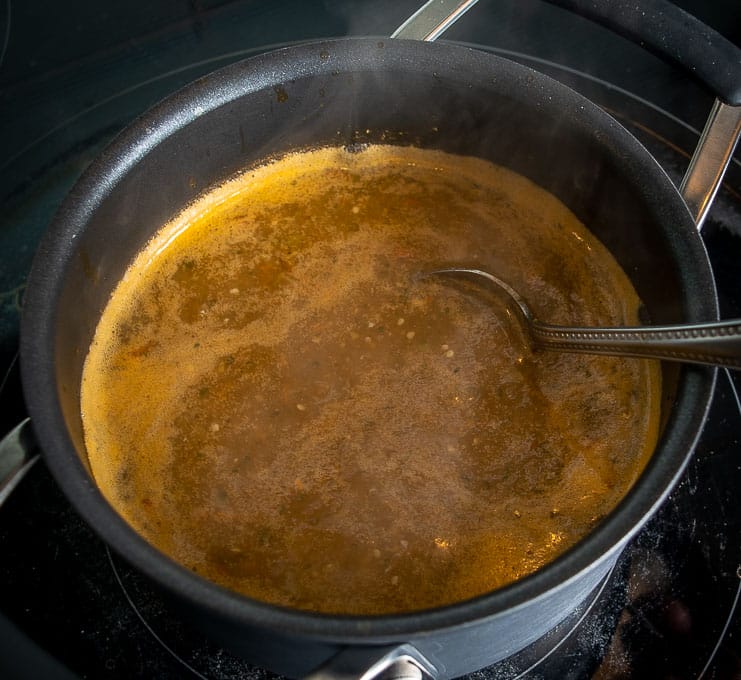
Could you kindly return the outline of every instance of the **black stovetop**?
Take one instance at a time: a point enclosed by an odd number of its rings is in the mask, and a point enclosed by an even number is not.
[[[277,45],[336,35],[387,35],[419,5],[414,0],[292,1],[165,0],[116,4],[79,0],[56,4],[36,0],[16,5],[7,0],[0,10],[0,96],[0,356],[0,433],[9,430],[25,414],[17,366],[18,324],[24,284],[34,250],[56,207],[82,170],[116,132],[147,107],[181,85],[210,70]],[[741,616],[736,612],[741,586],[741,516],[736,491],[741,485],[741,375],[721,371],[712,409],[693,460],[666,504],[629,546],[597,594],[554,631],[513,658],[473,675],[484,680],[504,678],[741,678]],[[0,510],[0,677],[53,677],[64,666],[75,676],[89,678],[258,678],[272,675],[231,656],[178,620],[145,580],[108,549],[77,516],[42,464],[36,466]],[[534,0],[482,0],[445,37],[519,60],[572,86],[610,111],[645,144],[676,183],[680,179],[712,101],[699,87],[635,47],[575,17]],[[703,233],[714,268],[723,317],[741,317],[741,162],[735,159]],[[741,6],[736,2],[681,3],[739,43]]]

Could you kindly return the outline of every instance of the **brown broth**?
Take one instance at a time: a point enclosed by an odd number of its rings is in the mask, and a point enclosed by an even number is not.
[[[204,577],[261,601],[327,613],[374,614],[419,610],[477,596],[533,572],[579,540],[622,499],[656,444],[660,383],[657,363],[645,360],[531,352],[503,303],[483,286],[467,286],[418,274],[444,266],[473,266],[491,271],[518,288],[544,322],[587,325],[636,323],[639,300],[627,278],[603,246],[559,201],[521,176],[483,161],[411,148],[372,146],[357,154],[330,148],[293,155],[253,170],[210,193],[161,230],[132,264],[104,312],[84,367],[81,406],[90,465],[101,490],[122,516],[157,548]]]

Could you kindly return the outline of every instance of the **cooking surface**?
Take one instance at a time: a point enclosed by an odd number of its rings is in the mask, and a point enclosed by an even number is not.
[[[12,6],[9,1],[0,10],[11,17],[0,59],[0,137],[5,154],[0,164],[0,191],[4,200],[0,226],[0,366],[7,375],[0,396],[3,433],[24,414],[15,358],[19,305],[33,250],[52,213],[74,180],[112,135],[148,105],[200,74],[272,44],[343,34],[387,34],[417,6],[415,2],[288,3],[158,3],[144,11],[136,3],[102,9],[79,3],[57,9],[38,2]],[[734,611],[739,587],[741,516],[735,496],[741,480],[739,402],[726,373],[721,372],[713,408],[693,461],[667,503],[624,554],[593,607],[572,615],[559,629],[513,659],[479,674],[486,678],[513,677],[536,664],[529,677],[700,677],[730,678],[739,673],[740,616]],[[43,466],[39,464],[0,511],[0,610],[16,631],[21,630],[82,677],[188,677],[194,674],[213,678],[264,677],[267,672],[247,666],[181,625],[142,579],[109,553],[72,511]],[[711,101],[700,89],[633,46],[563,12],[537,2],[495,3],[482,0],[446,37],[487,46],[560,79],[606,107],[645,143],[676,183],[680,178]],[[741,170],[736,160],[704,231],[719,288],[723,316],[741,316],[738,264],[741,253]],[[0,620],[0,664],[14,663],[29,677],[40,677],[38,653],[29,657]],[[712,9],[701,7],[721,31],[741,26],[735,4]]]

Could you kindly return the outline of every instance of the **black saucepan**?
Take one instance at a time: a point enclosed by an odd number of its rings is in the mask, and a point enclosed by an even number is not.
[[[714,385],[714,368],[664,366],[663,431],[655,455],[627,498],[590,535],[543,570],[496,592],[448,607],[411,614],[370,618],[317,615],[265,605],[219,588],[171,561],[145,542],[115,512],[95,487],[87,464],[79,411],[80,376],[85,355],[104,305],[134,255],[160,227],[202,192],[259,160],[306,147],[376,142],[411,144],[490,159],[527,176],[562,199],[610,249],[635,284],[653,323],[690,322],[718,318],[714,282],[702,241],[682,197],[646,150],[607,114],[571,90],[530,69],[484,53],[452,45],[393,40],[361,39],[331,41],[286,49],[230,66],[198,81],[158,105],[121,134],[84,175],[63,204],[38,251],[28,285],[22,324],[22,371],[25,396],[45,462],[79,513],[113,548],[160,586],[180,610],[228,647],[273,670],[293,676],[309,674],[327,664],[338,673],[357,673],[381,660],[407,656],[434,677],[455,677],[511,655],[553,627],[589,595],[615,562],[622,548],[661,503],[683,470],[702,427]]]

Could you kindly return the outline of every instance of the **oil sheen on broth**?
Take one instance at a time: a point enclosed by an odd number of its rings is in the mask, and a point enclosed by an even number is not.
[[[83,371],[81,407],[91,468],[103,493],[131,525],[159,549],[198,574],[258,600],[327,613],[374,614],[418,610],[470,598],[531,573],[576,542],[620,500],[643,467],[657,437],[659,374],[657,364],[644,360],[530,352],[504,304],[483,286],[468,286],[418,273],[446,266],[470,266],[492,271],[519,289],[543,321],[570,324],[635,324],[640,300],[610,254],[558,200],[519,175],[480,160],[409,148],[373,145],[356,154],[334,147],[292,155],[251,171],[210,193],[165,227],[133,262],[102,316]]]

